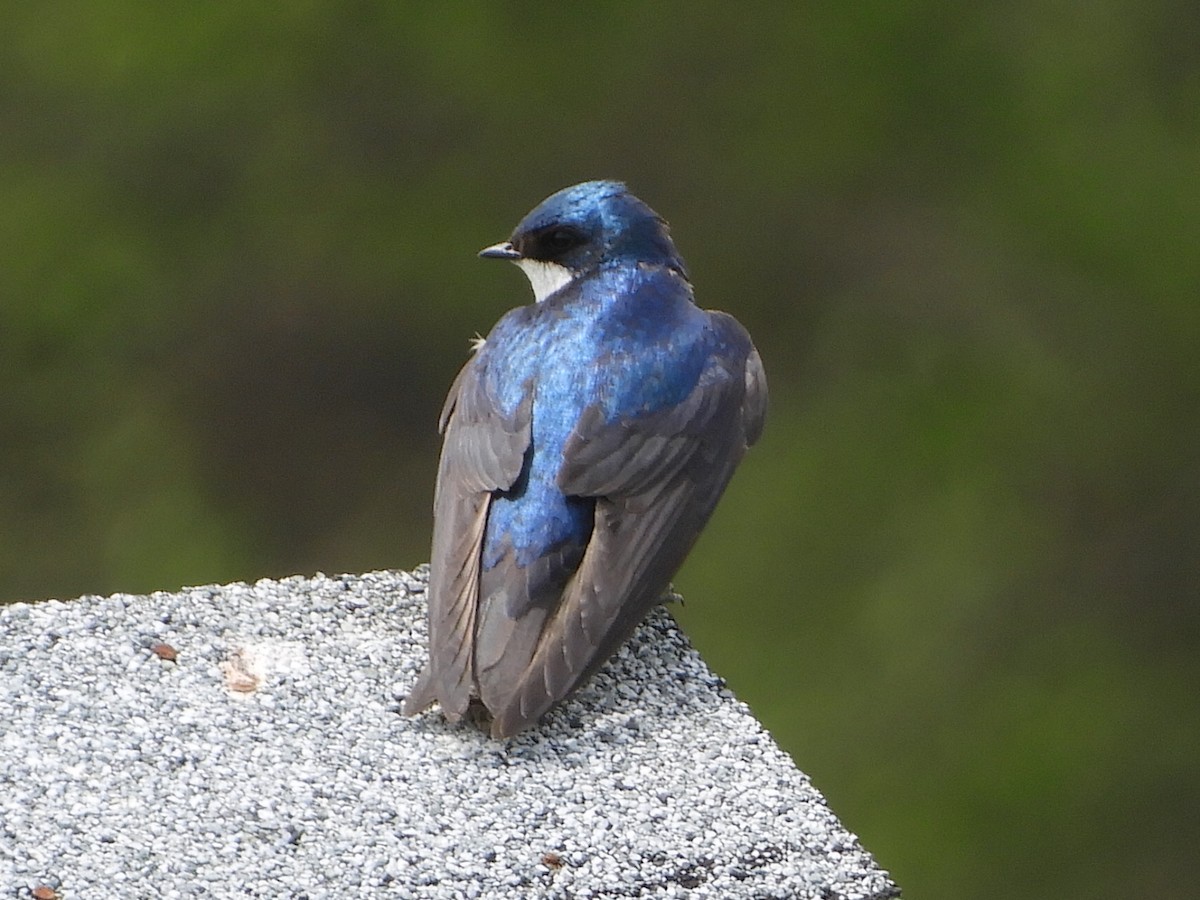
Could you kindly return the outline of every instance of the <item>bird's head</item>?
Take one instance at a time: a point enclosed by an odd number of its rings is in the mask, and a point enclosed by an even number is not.
[[[686,268],[670,238],[666,222],[618,181],[588,181],[562,190],[548,197],[518,223],[509,240],[486,248],[479,253],[480,257],[506,259],[518,264],[529,278],[538,303],[568,284],[610,262],[629,261],[665,265],[687,278]]]

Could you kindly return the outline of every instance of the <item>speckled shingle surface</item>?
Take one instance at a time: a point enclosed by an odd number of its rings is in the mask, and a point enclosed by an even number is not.
[[[898,890],[752,716],[705,666],[665,611],[656,613],[597,677],[532,731],[499,743],[473,725],[447,726],[436,711],[411,720],[399,716],[400,701],[424,660],[424,571],[277,580],[0,607],[0,896],[31,896],[41,886],[62,897],[489,897],[886,898]]]

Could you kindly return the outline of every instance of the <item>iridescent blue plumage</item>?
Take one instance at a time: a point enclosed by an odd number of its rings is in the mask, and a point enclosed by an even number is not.
[[[528,272],[538,302],[504,315],[454,382],[443,413],[445,441],[437,485],[430,590],[430,663],[405,705],[411,715],[437,700],[452,721],[477,697],[493,715],[493,733],[503,737],[531,724],[603,663],[658,600],[702,528],[747,446],[759,437],[766,404],[765,377],[747,332],[730,316],[696,308],[684,266],[661,219],[617,182],[587,182],[552,195],[519,223],[510,242],[486,249],[481,255],[513,260]]]

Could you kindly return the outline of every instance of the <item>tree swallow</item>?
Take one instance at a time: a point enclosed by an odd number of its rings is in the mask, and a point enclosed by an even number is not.
[[[663,219],[616,181],[590,181],[562,190],[541,203],[518,224],[509,241],[485,248],[479,256],[516,262],[532,283],[536,301],[504,314],[457,376],[440,416],[444,442],[436,484],[429,594],[429,663],[404,704],[404,715],[416,715],[436,701],[453,723],[477,700],[491,713],[493,737],[507,737],[527,727],[582,684],[610,657],[658,602],[696,540],[747,448],[760,437],[768,401],[763,365],[747,331],[729,314],[697,308],[686,268]]]

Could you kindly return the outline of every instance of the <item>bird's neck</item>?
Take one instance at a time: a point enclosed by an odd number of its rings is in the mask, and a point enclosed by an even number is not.
[[[521,259],[516,262],[524,272],[529,280],[534,293],[536,302],[540,303],[557,291],[569,284],[573,277],[573,273],[567,268],[556,263],[531,259]]]

